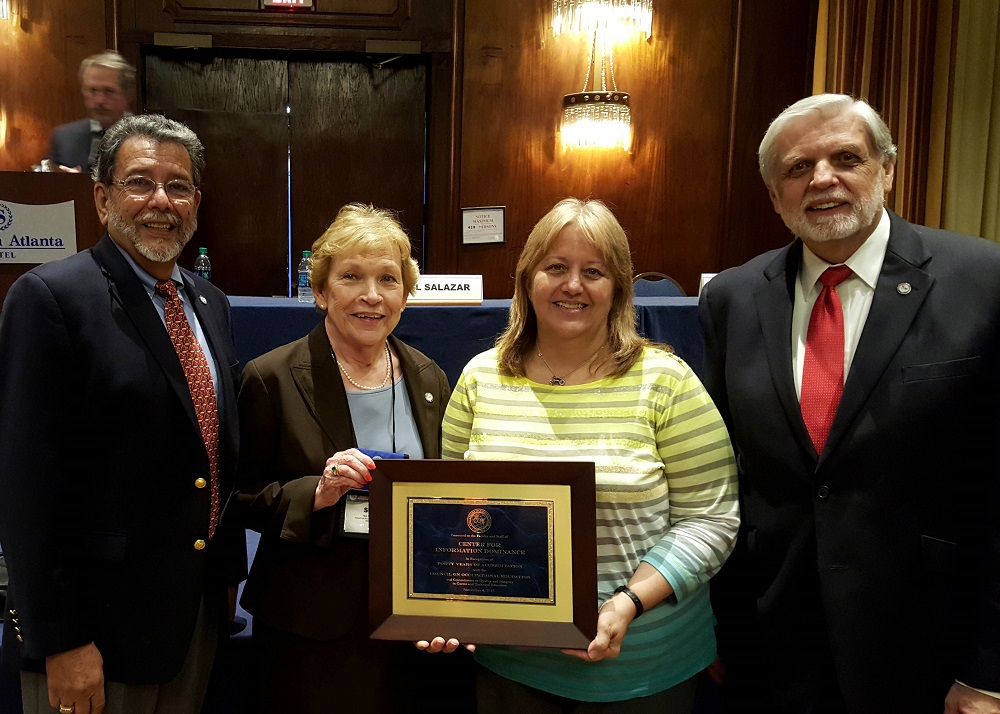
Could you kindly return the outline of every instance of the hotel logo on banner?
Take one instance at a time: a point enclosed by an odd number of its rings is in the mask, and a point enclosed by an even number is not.
[[[76,253],[76,235],[74,201],[42,205],[22,204],[0,200],[0,263],[44,263],[54,261]]]

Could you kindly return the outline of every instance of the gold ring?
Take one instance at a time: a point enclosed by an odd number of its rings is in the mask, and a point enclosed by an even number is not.
[[[62,714],[73,714],[75,711],[75,705],[68,705],[70,706],[63,705],[59,705],[58,711]]]
[[[335,463],[332,468],[332,476],[336,477],[338,473],[338,467],[339,465]]]

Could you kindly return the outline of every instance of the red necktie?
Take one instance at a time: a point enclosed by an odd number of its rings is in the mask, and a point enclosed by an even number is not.
[[[851,269],[845,265],[827,268],[820,277],[823,287],[813,307],[808,328],[800,398],[802,416],[817,453],[822,453],[843,390],[844,378],[844,320],[841,300],[835,288],[852,273]]]
[[[211,487],[211,508],[209,538],[213,537],[219,516],[218,451],[219,423],[216,397],[208,363],[199,343],[188,322],[176,286],[172,280],[156,282],[155,291],[165,298],[165,320],[168,332],[183,369],[209,459]]]

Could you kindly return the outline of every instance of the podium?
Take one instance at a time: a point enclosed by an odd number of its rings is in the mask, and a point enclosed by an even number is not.
[[[74,204],[77,250],[83,250],[96,244],[105,232],[98,219],[94,201],[93,182],[89,174],[1,171],[0,176],[0,203],[7,202],[38,205],[60,204],[72,200]],[[18,277],[37,265],[28,263],[0,263],[0,306],[6,297],[8,290]]]

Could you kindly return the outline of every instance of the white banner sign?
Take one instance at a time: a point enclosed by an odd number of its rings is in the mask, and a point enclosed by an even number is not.
[[[54,261],[76,253],[76,235],[74,201],[69,201],[57,204],[35,205],[14,203],[0,199],[0,263],[44,263]]]

